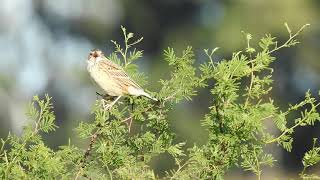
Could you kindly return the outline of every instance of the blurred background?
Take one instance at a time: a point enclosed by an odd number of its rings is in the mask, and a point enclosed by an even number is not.
[[[110,40],[122,41],[122,33],[119,26],[124,25],[128,31],[135,33],[136,37],[144,37],[143,42],[137,47],[144,50],[144,57],[137,61],[140,71],[149,75],[147,89],[155,92],[159,86],[158,79],[165,77],[163,69],[167,67],[163,59],[163,50],[169,46],[176,48],[177,52],[189,45],[193,46],[199,63],[205,60],[202,49],[220,47],[216,59],[229,58],[232,52],[242,50],[246,45],[241,31],[250,32],[257,39],[268,33],[278,37],[281,42],[289,38],[283,23],[288,22],[289,26],[294,30],[307,23],[312,24],[298,37],[302,43],[295,47],[281,50],[275,54],[279,61],[273,62],[275,86],[272,91],[276,103],[285,108],[288,102],[292,104],[303,99],[305,91],[309,88],[314,95],[320,88],[320,64],[319,60],[320,50],[320,0],[271,0],[267,1],[259,0],[252,1],[248,0],[143,0],[139,1],[121,0],[54,0],[1,0],[0,5],[0,137],[5,137],[9,131],[19,134],[27,120],[24,114],[26,106],[33,96],[37,94],[42,96],[46,93],[52,96],[59,129],[46,138],[52,148],[56,148],[60,145],[67,143],[70,136],[73,142],[78,143],[74,129],[80,121],[91,121],[90,110],[96,98],[96,90],[90,80],[86,70],[86,59],[90,49],[99,48],[107,54],[113,51],[113,46]],[[187,145],[191,146],[195,143],[201,144],[205,142],[206,133],[200,126],[199,121],[208,110],[209,90],[202,90],[200,95],[194,98],[193,102],[185,102],[178,106],[175,111],[171,113],[169,118],[176,133],[178,141],[187,140]],[[313,137],[319,137],[319,125],[313,128],[306,127],[298,130],[295,134],[294,148],[291,153],[284,152],[276,145],[270,149],[277,156],[276,168],[268,169],[264,176],[276,178],[285,177],[294,177],[302,170],[301,158],[305,151],[311,147]],[[168,161],[161,163],[155,159],[153,166],[158,174],[162,174],[171,167],[173,162]],[[227,174],[227,179],[241,178],[246,179],[251,177],[251,173],[244,173],[236,169]]]

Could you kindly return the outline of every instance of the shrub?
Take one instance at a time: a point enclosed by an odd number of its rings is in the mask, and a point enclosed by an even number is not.
[[[90,179],[159,179],[150,166],[150,161],[161,154],[168,153],[175,161],[175,168],[167,172],[163,179],[223,179],[225,173],[234,167],[253,172],[260,180],[263,166],[273,166],[275,160],[272,154],[266,153],[265,149],[269,144],[276,143],[286,150],[291,152],[293,139],[292,135],[297,127],[304,126],[313,126],[320,118],[318,110],[319,102],[311,95],[310,91],[306,92],[305,99],[301,102],[283,110],[276,105],[270,94],[273,84],[272,76],[273,70],[269,65],[277,59],[272,55],[276,51],[298,44],[297,37],[307,25],[302,26],[295,34],[285,23],[290,38],[284,43],[280,45],[274,37],[268,34],[260,40],[257,47],[251,45],[252,35],[244,32],[247,45],[244,50],[232,54],[232,58],[215,61],[213,55],[218,48],[212,50],[206,49],[204,52],[208,60],[197,68],[195,64],[195,57],[191,47],[187,47],[179,56],[172,47],[164,50],[164,60],[168,63],[170,70],[170,79],[160,79],[161,87],[159,91],[150,93],[160,100],[155,102],[142,97],[125,97],[123,101],[117,103],[108,111],[102,108],[101,100],[97,100],[92,111],[94,118],[91,122],[81,122],[76,129],[79,135],[84,141],[90,139],[87,148],[83,149],[71,143],[62,146],[57,150],[53,150],[46,146],[40,134],[53,132],[57,127],[54,123],[55,118],[50,98],[47,94],[43,100],[35,95],[26,115],[33,121],[25,128],[21,137],[9,133],[7,138],[1,139],[0,160],[0,179],[77,179],[81,177],[86,177]],[[211,96],[209,111],[201,120],[201,124],[206,130],[209,138],[204,145],[195,145],[187,150],[183,148],[185,142],[175,143],[175,135],[170,126],[168,114],[181,101],[190,100],[197,95],[197,91],[203,88],[210,88]],[[142,56],[142,51],[132,48],[143,39],[133,40],[133,33],[127,33],[126,29],[122,27],[124,35],[124,48],[114,40],[115,50],[108,58],[120,65],[137,81],[142,85],[146,83],[146,76],[137,71],[137,67],[133,62]],[[300,178],[320,178],[316,175],[306,174],[306,169],[320,162],[320,148],[314,145],[312,149],[306,153],[302,161],[304,168],[300,174]],[[279,135],[270,134],[265,125],[266,121],[272,121],[280,131]],[[292,113],[301,112],[301,116],[292,121],[287,117]],[[215,81],[213,88],[208,86],[208,81]],[[130,106],[134,101],[134,109]]]

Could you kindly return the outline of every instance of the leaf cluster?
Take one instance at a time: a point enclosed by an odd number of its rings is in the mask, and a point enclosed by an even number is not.
[[[43,141],[41,134],[54,131],[57,127],[54,123],[55,117],[50,97],[46,94],[43,100],[36,96],[34,96],[33,100],[29,106],[26,115],[32,123],[28,124],[24,129],[23,133],[20,137],[10,133],[6,139],[1,139],[0,160],[0,179],[46,179],[54,177],[67,177],[69,173],[65,167],[69,165],[70,161],[67,160],[72,160],[76,161],[78,149],[71,145],[62,147],[59,151],[55,151],[46,146]]]

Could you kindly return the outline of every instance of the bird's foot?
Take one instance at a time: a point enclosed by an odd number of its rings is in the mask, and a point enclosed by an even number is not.
[[[102,106],[105,111],[106,109],[106,111],[111,109],[112,105],[112,103],[110,103],[106,100],[104,99],[100,100],[102,101]]]
[[[103,99],[107,100],[114,101],[114,100],[116,97],[115,96],[111,96],[107,94],[103,94],[98,92],[96,92],[97,98],[97,100],[99,96],[100,97]]]
[[[101,101],[102,101],[102,107],[105,109],[103,110],[107,110],[106,111],[111,109],[114,104],[115,106],[115,104],[121,97],[122,96],[118,96],[117,98],[110,103],[109,104],[107,100],[103,98]]]

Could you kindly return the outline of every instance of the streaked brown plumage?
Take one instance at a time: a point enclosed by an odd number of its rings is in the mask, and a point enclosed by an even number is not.
[[[92,50],[89,55],[87,62],[88,62],[87,69],[93,79],[108,95],[121,97],[121,96],[126,94],[136,96],[145,96],[151,99],[158,100],[152,97],[141,88],[137,83],[132,80],[120,66],[111,61],[106,58],[100,50]]]

